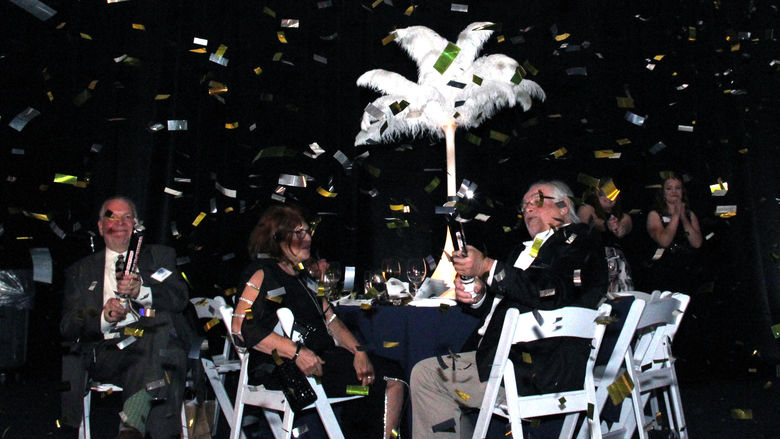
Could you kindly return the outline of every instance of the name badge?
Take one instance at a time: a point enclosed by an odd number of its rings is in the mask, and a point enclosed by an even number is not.
[[[160,267],[151,277],[159,282],[162,282],[173,273],[169,270],[163,267]]]

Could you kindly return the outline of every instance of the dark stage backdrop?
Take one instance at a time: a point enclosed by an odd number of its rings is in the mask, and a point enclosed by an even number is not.
[[[457,132],[458,176],[479,184],[472,211],[490,218],[465,225],[470,241],[498,258],[527,236],[516,210],[526,185],[540,178],[561,178],[581,194],[580,174],[615,177],[625,209],[636,209],[629,253],[638,279],[655,248],[645,234],[645,218],[660,171],[674,170],[685,174],[692,207],[702,222],[706,271],[696,285],[691,321],[703,321],[691,335],[707,356],[690,362],[705,370],[716,355],[746,373],[752,363],[778,362],[777,342],[770,327],[780,321],[780,288],[778,280],[778,132],[780,85],[777,1],[418,1],[151,1],[47,1],[55,14],[43,20],[11,2],[1,3],[0,50],[0,131],[3,141],[0,245],[5,255],[24,255],[27,248],[50,248],[56,275],[48,297],[37,299],[37,308],[57,303],[62,269],[92,250],[97,207],[106,196],[121,192],[136,199],[152,241],[175,246],[194,296],[212,296],[232,287],[246,258],[244,243],[261,210],[277,202],[300,203],[320,222],[314,239],[318,255],[363,269],[375,267],[384,256],[440,255],[444,234],[443,221],[433,210],[445,201],[444,142],[430,138],[404,138],[393,144],[353,147],[363,110],[378,94],[354,85],[362,72],[379,67],[416,80],[416,64],[394,43],[381,42],[395,28],[424,24],[451,41],[471,21],[492,21],[501,24],[481,53],[503,53],[525,64],[548,95],[528,112],[508,108],[475,130]],[[279,187],[281,174],[306,175],[306,187]],[[726,219],[713,214],[719,205],[737,205],[737,215]],[[709,186],[720,181],[729,183],[726,197],[712,197]],[[326,152],[315,158],[307,154],[314,141]],[[600,150],[613,150],[620,158],[596,158]],[[6,256],[7,266],[30,264]],[[408,205],[408,212],[392,211],[390,205]],[[645,119],[642,124],[630,122],[630,112]],[[285,19],[298,20],[296,27],[284,27]]]

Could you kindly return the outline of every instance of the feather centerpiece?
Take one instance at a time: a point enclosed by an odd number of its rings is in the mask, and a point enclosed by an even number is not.
[[[505,55],[493,54],[476,58],[483,45],[493,33],[491,22],[476,22],[469,25],[459,34],[456,44],[450,43],[432,30],[421,25],[395,30],[395,40],[418,65],[418,81],[413,82],[397,73],[381,69],[367,71],[358,78],[356,85],[373,89],[384,94],[367,106],[361,121],[361,130],[356,137],[355,145],[392,142],[406,136],[418,137],[424,135],[440,138],[444,135],[443,126],[454,125],[466,128],[474,128],[503,108],[520,104],[525,112],[530,108],[533,99],[544,100],[545,94],[541,87],[533,81],[524,78],[525,72],[517,61]],[[448,55],[444,63],[439,62]]]

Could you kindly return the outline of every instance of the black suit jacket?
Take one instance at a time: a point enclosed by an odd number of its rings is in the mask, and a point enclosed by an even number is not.
[[[103,306],[103,284],[105,260],[105,251],[100,251],[77,262],[66,270],[65,289],[63,307],[63,314],[60,326],[61,335],[68,341],[77,341],[81,343],[98,342],[104,338],[100,328],[100,317]],[[153,301],[152,306],[156,313],[165,312],[170,313],[176,329],[181,329],[180,336],[185,337],[190,334],[183,314],[189,299],[188,288],[176,266],[175,252],[172,248],[156,245],[145,245],[138,258],[138,266],[143,285],[151,288]],[[159,268],[165,268],[173,273],[161,282],[151,277]]]
[[[494,311],[489,325],[477,351],[477,362],[481,381],[487,380],[500,336],[506,311],[511,307],[518,308],[521,313],[536,310],[547,310],[570,306],[596,308],[606,294],[608,283],[607,267],[600,236],[583,224],[572,224],[558,230],[545,241],[531,265],[525,271],[512,266],[523,249],[518,247],[503,264],[498,262],[491,285],[488,289],[488,296],[477,313],[487,314],[493,297],[499,295],[504,297]],[[518,381],[518,391],[521,395],[570,390],[581,386],[584,375],[584,367],[590,351],[590,342],[574,339],[551,339],[535,342],[518,344],[513,347],[510,357],[513,361]]]
[[[64,423],[77,427],[81,417],[81,405],[85,383],[86,364],[82,357],[89,354],[91,348],[105,339],[100,330],[100,317],[103,305],[103,285],[105,257],[105,251],[100,251],[77,262],[66,270],[65,289],[60,330],[64,340],[72,345],[72,351],[64,356],[62,366],[63,381],[70,384],[68,391],[62,392],[62,417]],[[145,245],[138,259],[138,266],[144,285],[151,287],[155,312],[169,315],[177,334],[188,347],[192,342],[195,333],[182,313],[188,303],[188,288],[176,266],[176,259],[174,250],[168,247],[153,245]],[[161,282],[150,277],[162,266],[173,273]]]

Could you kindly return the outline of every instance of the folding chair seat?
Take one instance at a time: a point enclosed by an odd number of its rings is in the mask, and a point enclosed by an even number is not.
[[[659,394],[663,397],[665,409],[664,413],[670,429],[681,438],[688,438],[672,350],[672,342],[681,322],[690,299],[687,295],[681,293],[655,292],[650,296],[644,295],[648,300],[636,329],[636,334],[632,343],[625,355],[622,371],[627,374],[633,387],[629,396],[622,401],[620,417],[619,421],[610,426],[604,437],[631,438],[636,430],[638,436],[643,439],[647,437],[647,430],[651,428],[660,428],[656,421],[656,414],[660,413]],[[645,412],[649,404],[650,416],[646,416]]]
[[[78,439],[91,439],[90,419],[91,415],[91,398],[92,392],[103,393],[110,393],[124,391],[120,386],[108,383],[100,383],[88,380],[89,384],[83,399],[82,418],[79,426]],[[188,439],[187,421],[183,402],[180,413],[182,430],[181,439]]]
[[[275,438],[279,439],[292,437],[295,414],[282,390],[270,390],[261,385],[255,386],[248,384],[249,368],[249,352],[244,348],[236,344],[231,332],[231,324],[233,308],[223,304],[219,310],[222,321],[226,326],[230,343],[234,347],[238,357],[239,367],[239,376],[234,405],[231,406],[223,381],[219,379],[219,366],[204,359],[203,364],[218,401],[231,429],[230,439],[237,439],[244,436],[241,426],[241,422],[245,405],[261,407]],[[318,399],[303,410],[315,408],[329,438],[334,439],[344,439],[331,405],[333,404],[362,397],[355,396],[328,398],[321,384],[309,376],[308,380]],[[297,333],[292,331],[293,317],[289,309],[283,307],[280,311],[280,327],[295,340]]]
[[[596,394],[593,378],[593,370],[606,326],[598,319],[608,317],[612,307],[608,304],[604,304],[597,310],[575,307],[567,307],[555,310],[519,314],[517,309],[512,308],[507,311],[496,353],[492,366],[473,437],[476,439],[485,437],[491,417],[496,414],[509,419],[511,424],[513,437],[522,438],[522,420],[544,416],[585,412],[593,415],[587,421],[594,426],[599,426],[599,412],[594,409],[596,405]],[[510,350],[515,343],[534,341],[554,337],[575,337],[590,340],[592,348],[586,366],[582,389],[522,397],[517,395],[516,378],[513,364],[509,357]],[[500,387],[503,382],[505,393],[505,402],[497,402]],[[600,428],[591,428],[591,437],[600,439]]]

